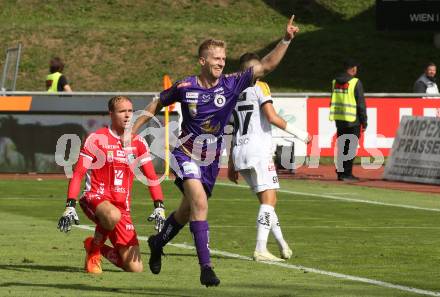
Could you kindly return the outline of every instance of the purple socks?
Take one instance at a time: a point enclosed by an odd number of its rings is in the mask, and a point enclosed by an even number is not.
[[[211,266],[209,246],[209,226],[207,221],[191,221],[190,224],[190,230],[193,235],[199,261],[201,267]]]

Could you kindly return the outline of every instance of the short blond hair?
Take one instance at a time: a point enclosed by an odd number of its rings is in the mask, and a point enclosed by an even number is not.
[[[226,49],[226,42],[222,40],[210,39],[206,39],[208,40],[203,41],[199,47],[198,52],[199,58],[205,56],[205,52],[211,48],[216,47],[218,47]]]
[[[108,110],[111,112],[113,112],[115,108],[115,106],[118,102],[125,101],[130,101],[128,102],[132,103],[132,101],[129,97],[125,96],[113,96],[108,102]]]

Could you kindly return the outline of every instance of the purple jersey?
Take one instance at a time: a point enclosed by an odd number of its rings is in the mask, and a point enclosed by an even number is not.
[[[220,153],[222,138],[224,132],[224,128],[227,123],[236,104],[238,97],[241,92],[252,84],[253,70],[254,69],[250,68],[245,71],[221,76],[218,84],[214,87],[207,89],[198,85],[196,76],[190,76],[176,83],[169,89],[160,93],[160,101],[163,106],[167,106],[175,102],[180,102],[183,119],[179,138],[182,142],[181,150],[193,159],[218,158]],[[184,143],[183,141],[182,140],[188,138]]]

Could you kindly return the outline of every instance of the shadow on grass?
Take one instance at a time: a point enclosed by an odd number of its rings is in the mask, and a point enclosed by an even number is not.
[[[199,295],[189,295],[184,293],[184,289],[180,290],[169,289],[163,288],[144,288],[140,287],[127,289],[127,288],[106,287],[100,286],[94,286],[83,284],[51,284],[47,283],[43,284],[26,283],[20,282],[9,282],[0,284],[0,286],[5,288],[10,287],[20,287],[37,288],[35,287],[68,290],[91,292],[96,292],[111,293],[132,295],[161,296],[180,296],[184,297],[197,296]]]
[[[31,270],[37,270],[55,272],[78,272],[83,273],[84,271],[82,267],[61,266],[57,265],[49,265],[27,264],[0,264],[0,270],[8,270],[19,271],[23,272]],[[118,272],[123,270],[108,269],[104,269],[107,271]]]
[[[240,259],[234,258],[226,256],[214,254],[212,254],[211,253],[210,258],[215,259],[229,260],[233,260],[237,261],[238,260],[242,260]],[[166,256],[170,256],[185,257],[194,257],[196,261],[197,260],[197,256],[194,252],[194,254],[189,254],[171,253],[166,253],[165,257]]]
[[[194,251],[193,249],[194,253],[181,253],[175,252],[171,253],[167,253],[165,249],[165,253],[162,259],[167,259],[167,257],[183,257],[194,258],[195,261],[199,261],[197,259],[197,255],[195,249]],[[215,254],[212,254],[209,256],[213,259],[232,260],[240,260],[240,259],[228,257],[228,256],[219,255]],[[150,254],[150,253],[146,252],[148,253],[140,253],[144,256],[148,258],[146,258],[148,261]]]

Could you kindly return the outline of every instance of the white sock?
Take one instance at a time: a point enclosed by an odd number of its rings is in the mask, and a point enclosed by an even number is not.
[[[274,210],[275,209],[271,206],[266,204],[261,204],[259,210],[259,212],[257,218],[257,238],[256,251],[261,252],[265,251],[267,248],[267,242],[269,234],[271,229],[272,223],[272,214]]]
[[[272,225],[271,226],[271,231],[275,238],[279,246],[280,250],[283,249],[287,248],[288,246],[287,242],[284,240],[279,222],[277,215],[274,209],[273,210],[271,214]]]

